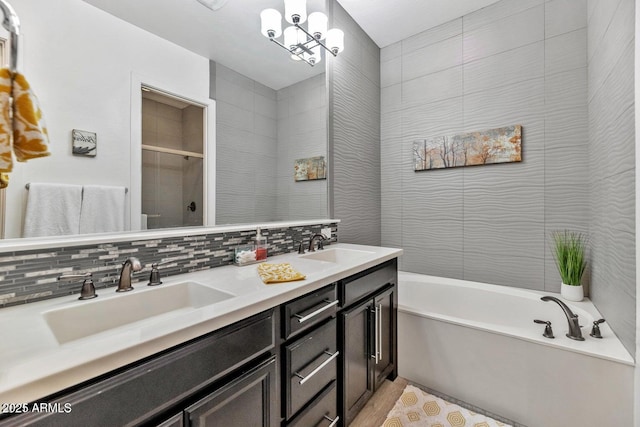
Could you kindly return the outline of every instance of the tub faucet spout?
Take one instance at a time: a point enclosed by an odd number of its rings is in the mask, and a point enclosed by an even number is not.
[[[556,297],[548,296],[541,297],[541,301],[552,301],[557,303],[563,310],[568,321],[569,332],[566,335],[568,338],[580,341],[583,341],[584,339],[582,335],[578,319],[578,315],[573,313],[569,307],[563,302]]]

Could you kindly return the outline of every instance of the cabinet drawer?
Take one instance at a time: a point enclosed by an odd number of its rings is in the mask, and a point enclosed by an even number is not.
[[[69,402],[73,410],[69,413],[30,413],[0,421],[0,426],[96,426],[135,425],[170,408],[185,397],[201,389],[257,356],[275,347],[274,310],[269,310],[229,326],[188,344],[179,347],[137,365],[113,374],[108,378],[97,381],[74,392],[51,399],[42,399],[43,402],[58,403],[62,406]]]
[[[214,391],[186,409],[185,413],[189,427],[224,426],[274,427],[280,423],[277,415],[276,360],[275,356],[257,367],[243,374]]]
[[[183,414],[179,413],[168,419],[160,424],[157,425],[157,427],[182,427],[184,426],[183,421]]]
[[[314,325],[318,324],[323,320],[335,315],[338,307],[337,286],[332,284],[283,305],[283,338],[287,339],[297,333],[307,329]]]
[[[285,347],[285,379],[288,383],[286,389],[286,419],[290,418],[306,405],[316,395],[337,377],[337,360],[338,355],[336,333],[336,318],[310,332],[301,338]]]
[[[341,295],[342,307],[346,307],[366,296],[371,294],[387,284],[391,283],[395,284],[397,281],[397,260],[393,259],[363,272],[345,279],[341,283]]]
[[[332,427],[338,425],[337,414],[337,388],[336,381],[329,386],[293,420],[286,427]]]

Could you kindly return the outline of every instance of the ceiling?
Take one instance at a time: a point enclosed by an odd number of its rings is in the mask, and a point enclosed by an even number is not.
[[[284,12],[284,0],[229,0],[220,10],[214,11],[195,0],[83,0],[121,19],[170,41],[200,55],[213,60],[271,88],[277,90],[324,72],[324,61],[312,68],[305,63],[292,61],[286,51],[270,41],[260,33],[260,12],[266,8],[274,8]],[[307,0],[307,12],[322,11],[326,13],[324,0]],[[289,24],[283,21],[283,28]]]
[[[500,0],[337,0],[378,46],[382,48],[416,34],[485,7]]]
[[[260,11],[269,7],[284,11],[284,0],[228,0],[221,9],[214,11],[195,0],[83,0],[113,15],[205,57],[209,58],[273,89],[277,90],[316,75],[324,71],[324,61],[314,67],[290,60],[285,51],[260,34]],[[369,35],[379,47],[383,47],[491,4],[499,0],[337,0]],[[325,11],[325,0],[307,0],[307,12]],[[349,41],[345,39],[345,49],[349,49]]]

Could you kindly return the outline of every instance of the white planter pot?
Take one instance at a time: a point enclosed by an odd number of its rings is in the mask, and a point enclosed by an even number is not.
[[[578,302],[583,300],[584,296],[584,291],[582,285],[574,286],[563,283],[561,285],[561,296],[566,300]]]

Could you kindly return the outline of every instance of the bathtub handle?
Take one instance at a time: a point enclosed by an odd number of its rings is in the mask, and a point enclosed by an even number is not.
[[[305,377],[296,372],[294,375],[300,378],[299,384],[302,385],[308,381],[332,361],[339,355],[339,350],[332,354],[325,350],[323,354],[329,355],[330,357],[322,363],[311,372]]]
[[[326,305],[305,316],[303,316],[299,314],[295,314],[292,316],[297,318],[299,323],[303,323],[320,314],[326,310],[332,307],[337,305],[339,302],[339,300],[331,301],[327,299],[323,300],[326,304]]]
[[[544,337],[553,339],[554,337],[551,324],[551,321],[540,320],[538,319],[534,319],[534,323],[541,324],[546,324],[545,329],[543,335]]]

